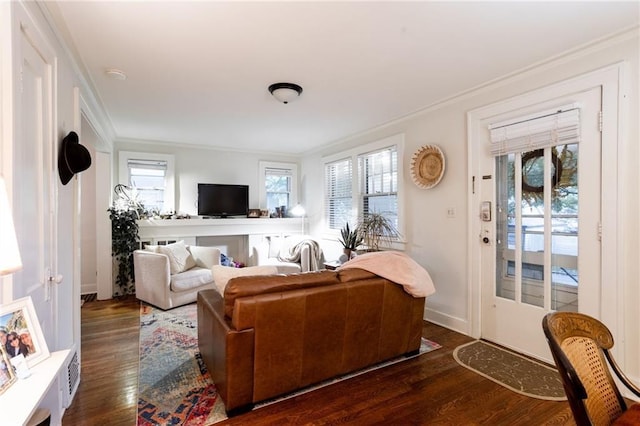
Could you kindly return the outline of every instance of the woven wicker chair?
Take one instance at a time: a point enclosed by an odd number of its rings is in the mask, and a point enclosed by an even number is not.
[[[636,416],[640,405],[635,403],[632,410],[627,410],[627,406],[610,373],[607,362],[623,384],[639,397],[640,389],[631,382],[622,372],[609,352],[614,343],[612,335],[606,326],[599,321],[584,314],[568,312],[555,312],[546,315],[543,319],[542,326],[555,362],[561,376],[564,388],[575,420],[578,426],[594,426],[618,424],[639,424],[637,423],[624,423],[623,417]]]

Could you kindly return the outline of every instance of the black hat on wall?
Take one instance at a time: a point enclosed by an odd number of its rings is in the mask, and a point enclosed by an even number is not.
[[[78,135],[72,131],[63,139],[61,146],[58,159],[58,167],[59,175],[63,185],[66,185],[72,178],[74,174],[81,172],[87,169],[91,166],[91,157],[89,152],[86,147],[82,146],[79,142]]]

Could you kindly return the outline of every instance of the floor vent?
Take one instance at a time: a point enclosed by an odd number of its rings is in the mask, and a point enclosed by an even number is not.
[[[65,408],[70,406],[79,384],[80,378],[80,367],[78,359],[78,354],[75,350],[67,365],[67,383],[66,392],[67,390]]]

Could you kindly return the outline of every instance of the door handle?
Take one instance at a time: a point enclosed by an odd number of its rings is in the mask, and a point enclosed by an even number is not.
[[[63,275],[62,274],[58,274],[54,276],[51,272],[51,271],[47,269],[47,279],[48,283],[53,284],[59,284],[61,283],[63,279]]]

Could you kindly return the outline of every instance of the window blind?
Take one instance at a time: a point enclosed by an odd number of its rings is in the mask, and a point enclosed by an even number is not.
[[[343,159],[325,165],[325,217],[330,229],[340,229],[349,221],[352,207],[352,163],[351,159]]]
[[[360,182],[361,190],[361,215],[366,216],[370,213],[377,213],[383,215],[397,227],[398,225],[398,208],[397,195],[398,175],[397,150],[395,146],[386,148],[364,154],[358,156]]]
[[[538,113],[535,117],[529,116],[513,120],[508,123],[498,123],[489,126],[491,141],[491,154],[496,157],[506,154],[524,152],[559,145],[578,143],[580,138],[580,110],[575,104],[552,111]]]
[[[155,160],[130,159],[129,159],[127,164],[130,169],[135,168],[140,169],[163,170],[167,170],[167,161]]]
[[[265,176],[292,176],[293,173],[292,173],[291,169],[277,168],[265,168]]]

